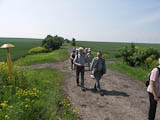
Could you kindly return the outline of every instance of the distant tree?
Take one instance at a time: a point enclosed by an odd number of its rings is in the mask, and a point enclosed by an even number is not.
[[[64,43],[64,38],[63,37],[59,37],[57,36],[62,46]]]
[[[71,42],[67,39],[63,40],[67,43],[69,43]]]
[[[53,37],[54,36],[48,35],[47,36],[42,42],[42,46],[47,49],[50,50],[55,50],[60,48],[60,45],[61,47],[64,42],[64,38],[62,37],[57,36],[57,35]]]
[[[76,42],[75,38],[72,38],[72,46],[76,46]]]
[[[51,40],[53,36],[49,35],[47,35],[47,36],[42,42],[42,46],[44,46],[48,41],[49,43],[50,38]]]

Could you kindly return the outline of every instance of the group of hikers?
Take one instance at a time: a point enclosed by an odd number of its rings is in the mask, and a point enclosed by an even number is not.
[[[100,52],[101,51],[97,52],[97,57],[94,57],[92,53],[90,48],[86,48],[84,52],[82,47],[81,47],[77,49],[73,49],[73,52],[72,52],[70,57],[71,61],[71,69],[76,71],[76,80],[77,86],[80,86],[82,91],[84,91],[86,90],[84,86],[84,82],[85,66],[86,66],[86,64],[91,72],[91,76],[89,76],[93,79],[95,79],[95,83],[94,87],[93,87],[95,91],[100,93],[100,95],[103,95],[103,93],[100,86],[100,80],[104,73],[105,75],[106,73],[106,66],[105,61],[102,57],[102,53]],[[159,102],[160,96],[160,57],[158,61],[159,62],[159,66],[158,66],[152,70],[149,76],[149,81],[147,87],[147,91],[149,95],[149,105],[148,120],[153,120],[155,119],[157,104],[158,100]],[[79,84],[79,75],[81,72],[81,84]]]
[[[73,51],[70,56],[71,62],[71,69],[76,71],[76,82],[77,86],[80,86],[82,91],[86,91],[86,88],[84,86],[84,80],[85,70],[85,66],[88,66],[89,71],[91,71],[91,76],[89,76],[93,79],[95,79],[94,91],[100,93],[100,95],[103,95],[103,91],[101,89],[100,84],[100,80],[104,73],[105,75],[106,71],[106,66],[105,61],[102,57],[102,52],[97,52],[97,57],[94,57],[92,53],[90,48],[86,48],[84,52],[82,47],[77,48],[79,49],[75,49],[74,47]],[[79,77],[81,73],[81,83],[79,83]]]

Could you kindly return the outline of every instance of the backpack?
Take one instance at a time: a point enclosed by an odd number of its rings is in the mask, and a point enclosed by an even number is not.
[[[148,87],[150,82],[151,71],[148,75],[145,83],[146,87]],[[159,72],[159,76],[160,74],[160,68],[158,67],[156,67],[158,70]]]
[[[93,64],[92,74],[94,74],[94,73],[99,71],[97,71],[98,65],[98,58],[93,59],[95,62],[94,66]],[[103,75],[105,72],[103,68],[102,69],[101,73],[102,72]],[[103,62],[102,64],[104,65],[102,66],[105,66],[105,62],[102,58]]]

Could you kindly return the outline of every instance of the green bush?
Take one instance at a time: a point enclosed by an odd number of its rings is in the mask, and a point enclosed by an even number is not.
[[[48,35],[42,42],[42,46],[45,48],[49,50],[55,50],[60,48],[60,45],[61,47],[64,42],[64,38],[62,37],[57,36],[57,35],[53,37],[54,36]]]
[[[23,66],[38,64],[46,63],[57,62],[66,60],[69,56],[69,55],[66,49],[60,48],[62,49],[57,50],[47,53],[43,53],[32,55],[28,55],[23,58],[21,58],[14,62],[16,65]]]
[[[158,59],[160,55],[160,53],[158,52],[159,51],[153,48],[142,48],[138,47],[133,44],[132,44],[128,47],[129,46],[125,46],[125,47],[121,49],[121,55],[123,59],[124,62],[131,66],[142,66],[146,64],[149,68],[153,66],[148,66],[149,64],[151,65],[153,61]]]
[[[137,58],[134,58],[133,54],[134,54],[136,50],[135,49],[135,45],[133,43],[129,46],[131,47],[126,46],[119,51],[121,51],[121,55],[123,58],[124,63],[125,62],[131,66],[135,66],[135,60],[133,60]]]
[[[147,57],[145,61],[145,65],[147,69],[151,69],[157,66],[158,66],[158,61],[155,56],[156,55],[152,55],[148,57]]]
[[[44,53],[49,52],[46,48],[39,46],[34,48],[33,48],[28,51],[29,56],[30,55],[40,53]]]
[[[70,43],[70,40],[67,39],[63,40],[67,42],[65,43]]]

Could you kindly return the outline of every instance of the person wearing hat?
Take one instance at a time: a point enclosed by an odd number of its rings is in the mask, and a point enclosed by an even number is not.
[[[88,49],[87,60],[89,69],[90,71],[90,65],[92,61],[92,60],[94,57],[92,53],[91,54],[91,49]]]
[[[147,89],[147,91],[149,95],[149,101],[150,103],[148,115],[148,120],[154,120],[155,118],[156,111],[157,105],[158,100],[159,102],[160,94],[160,57],[158,61],[159,62],[159,66],[153,69],[150,76],[150,81],[149,85]]]
[[[84,73],[85,69],[84,71],[85,60],[86,61],[85,57],[83,53],[83,49],[81,46],[78,50],[78,55],[76,55],[74,61],[73,62],[76,67],[76,78],[77,86],[81,86],[81,90],[84,91],[85,91],[84,84]],[[81,85],[79,85],[79,75],[81,72]]]
[[[85,48],[84,54],[87,59],[88,49],[89,48]]]
[[[70,54],[71,66],[72,71],[74,68],[74,66],[73,61],[76,55],[76,51],[77,50],[73,49],[72,53]]]
[[[76,52],[75,52],[77,56],[78,54],[78,48],[76,48]]]

